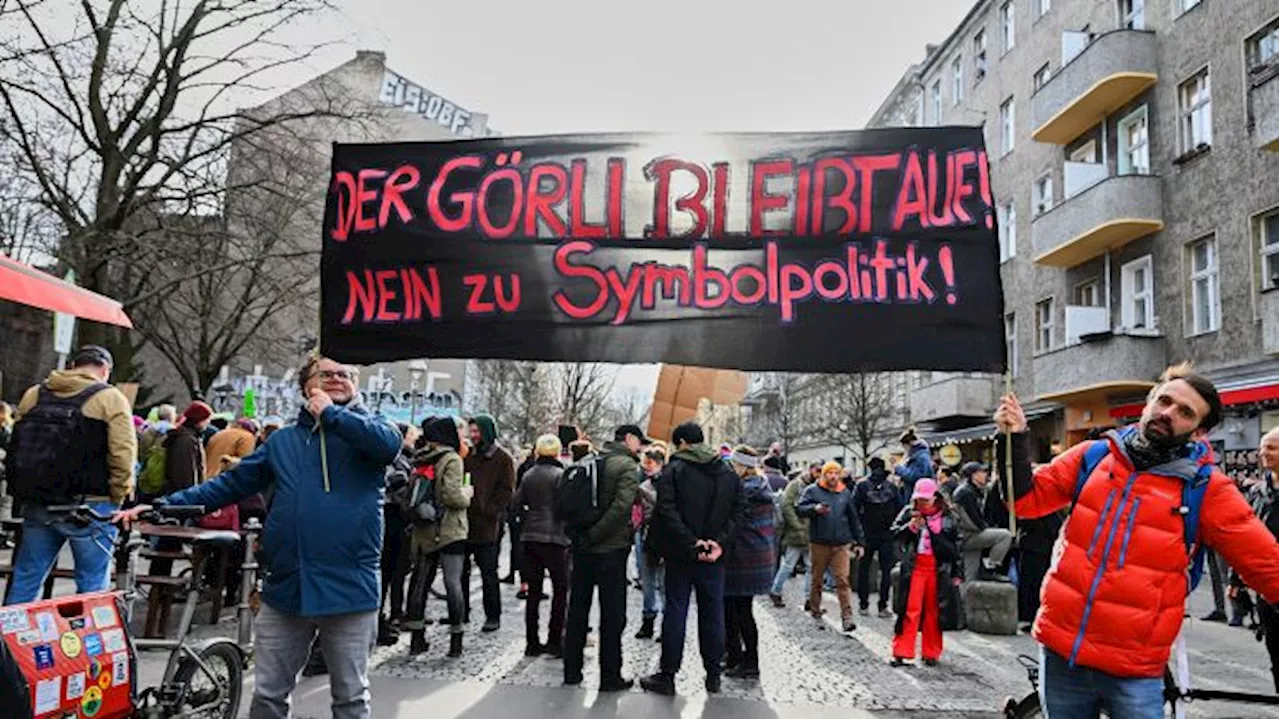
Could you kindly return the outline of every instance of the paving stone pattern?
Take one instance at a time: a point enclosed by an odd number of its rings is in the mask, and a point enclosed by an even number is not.
[[[820,622],[802,612],[805,577],[788,582],[785,609],[775,609],[766,598],[757,598],[755,613],[760,632],[761,680],[749,681],[725,678],[722,696],[771,704],[841,706],[894,714],[992,716],[1002,698],[1031,691],[1018,655],[1036,655],[1036,644],[1027,636],[986,636],[968,632],[947,632],[940,666],[895,668],[888,665],[894,620],[859,616],[857,630],[847,635],[838,629],[838,608],[833,595],[825,595],[828,614]],[[407,656],[408,635],[395,647],[377,648],[371,662],[373,675],[553,688],[562,684],[562,662],[548,657],[524,657],[523,602],[515,599],[515,588],[504,584],[502,627],[497,633],[482,634],[477,623],[468,625],[463,658],[445,659],[448,641],[445,627],[430,627],[431,651],[412,659]],[[628,625],[624,637],[624,676],[637,678],[657,670],[661,646],[654,641],[633,639],[641,611],[641,592],[629,589]],[[702,666],[697,648],[695,606],[690,611],[683,668],[677,679],[677,691],[683,697],[705,697]],[[1239,706],[1214,707],[1194,706],[1190,716],[1252,717],[1275,716],[1275,712]],[[599,681],[594,634],[588,642],[583,688],[594,689]],[[1225,668],[1227,675],[1238,669],[1263,677],[1254,662]],[[431,599],[428,615],[443,615],[443,601]],[[473,576],[473,601],[479,610],[479,581]],[[1257,682],[1236,688],[1262,692]],[[1231,661],[1215,651],[1212,662]],[[1228,688],[1206,680],[1202,685]],[[593,609],[592,626],[599,626]]]

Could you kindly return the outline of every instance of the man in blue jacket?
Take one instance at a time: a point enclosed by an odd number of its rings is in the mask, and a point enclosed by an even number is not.
[[[367,719],[370,715],[370,696],[367,669],[369,652],[375,635],[380,598],[379,569],[383,530],[382,499],[384,471],[399,451],[401,440],[397,428],[355,403],[358,370],[313,354],[299,370],[299,383],[307,402],[296,423],[275,432],[270,440],[232,469],[206,483],[162,497],[156,504],[202,505],[211,511],[254,495],[274,485],[274,496],[266,521],[260,558],[264,571],[262,606],[256,621],[255,688],[250,719],[284,719],[289,716],[291,695],[316,635],[331,676],[332,715],[337,719]],[[120,520],[133,521],[149,507],[145,505],[119,513]]]
[[[901,494],[904,505],[910,502],[915,482],[922,478],[933,478],[935,471],[929,447],[926,442],[918,437],[915,427],[911,425],[900,435],[899,440],[904,447],[905,456],[901,462],[894,468],[893,473],[901,480]]]

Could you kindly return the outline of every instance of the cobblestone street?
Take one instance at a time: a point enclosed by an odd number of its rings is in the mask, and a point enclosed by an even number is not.
[[[794,711],[808,717],[821,710],[842,710],[842,715],[945,717],[992,716],[1003,697],[1031,691],[1018,655],[1036,655],[1036,645],[1028,636],[1004,637],[961,632],[946,633],[943,659],[938,667],[889,667],[893,620],[858,616],[859,628],[850,636],[839,631],[835,596],[826,594],[827,617],[820,623],[802,613],[804,577],[787,583],[787,609],[774,609],[765,597],[756,600],[756,616],[760,630],[762,678],[758,681],[725,679],[722,695],[708,699],[704,690],[692,608],[682,671],[677,680],[678,700],[641,695],[638,685],[627,698],[615,699],[594,692],[599,680],[593,634],[587,649],[586,677],[580,689],[562,688],[562,662],[549,658],[524,657],[523,602],[514,599],[515,587],[503,585],[502,629],[492,634],[481,633],[477,622],[468,625],[464,657],[455,661],[444,657],[448,641],[443,627],[431,626],[432,647],[426,654],[411,660],[407,655],[407,636],[396,646],[377,649],[372,657],[376,716],[438,705],[448,715],[486,716],[501,710],[520,717],[580,711],[592,716],[615,713],[638,716],[673,711],[683,716],[710,716],[714,706],[735,707],[732,715],[780,716]],[[1265,650],[1245,630],[1197,621],[1191,622],[1190,639],[1193,677],[1198,687],[1263,692],[1271,689],[1265,670]],[[641,592],[629,590],[629,621],[624,640],[624,676],[638,677],[656,670],[660,653],[657,642],[633,639],[641,609]],[[298,704],[303,716],[327,716],[327,684],[320,678],[306,681]],[[1200,704],[1191,707],[1190,717],[1275,717],[1275,709]],[[1205,587],[1192,598],[1193,617],[1211,609],[1212,599]],[[443,613],[443,601],[431,600],[428,615]],[[473,575],[473,601],[479,611],[479,579]],[[449,704],[447,688],[466,697]]]

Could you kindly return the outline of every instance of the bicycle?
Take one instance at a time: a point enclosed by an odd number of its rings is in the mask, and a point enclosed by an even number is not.
[[[1184,705],[1195,700],[1224,701],[1262,705],[1276,706],[1280,699],[1277,695],[1271,695],[1219,690],[1199,689],[1181,686],[1167,666],[1164,675],[1164,702],[1167,707],[1169,716],[1182,718]],[[1039,660],[1027,655],[1018,655],[1018,661],[1025,669],[1034,691],[1020,699],[1008,697],[999,709],[1006,719],[1032,719],[1043,716],[1039,690]],[[1189,684],[1189,674],[1182,670],[1183,684]],[[1103,716],[1109,715],[1104,708]]]
[[[134,601],[139,597],[136,564],[140,550],[149,544],[137,528],[121,533],[119,541],[128,558],[118,578],[116,591],[84,595],[33,603],[30,607],[79,603],[84,606],[105,594],[113,596],[124,620],[120,622],[131,655],[138,650],[168,650],[170,654],[160,685],[136,692],[136,679],[130,684],[128,707],[110,716],[152,719],[175,717],[234,719],[238,713],[251,646],[253,616],[248,597],[256,584],[257,565],[254,556],[254,540],[262,526],[252,519],[245,527],[245,556],[242,568],[238,642],[221,636],[189,642],[188,637],[200,597],[205,589],[203,565],[211,550],[232,548],[242,540],[238,532],[201,529],[191,538],[197,557],[185,585],[187,597],[175,639],[153,639],[134,637],[129,629]],[[147,525],[179,525],[184,520],[205,515],[204,506],[162,506],[151,509],[139,518]],[[47,507],[48,513],[85,526],[109,523],[112,518],[82,504]],[[105,685],[95,696],[101,701]]]

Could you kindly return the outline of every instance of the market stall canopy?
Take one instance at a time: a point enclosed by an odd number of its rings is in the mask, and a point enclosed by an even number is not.
[[[0,300],[7,300],[44,309],[73,315],[81,319],[132,328],[133,324],[118,301],[76,286],[0,254]]]

